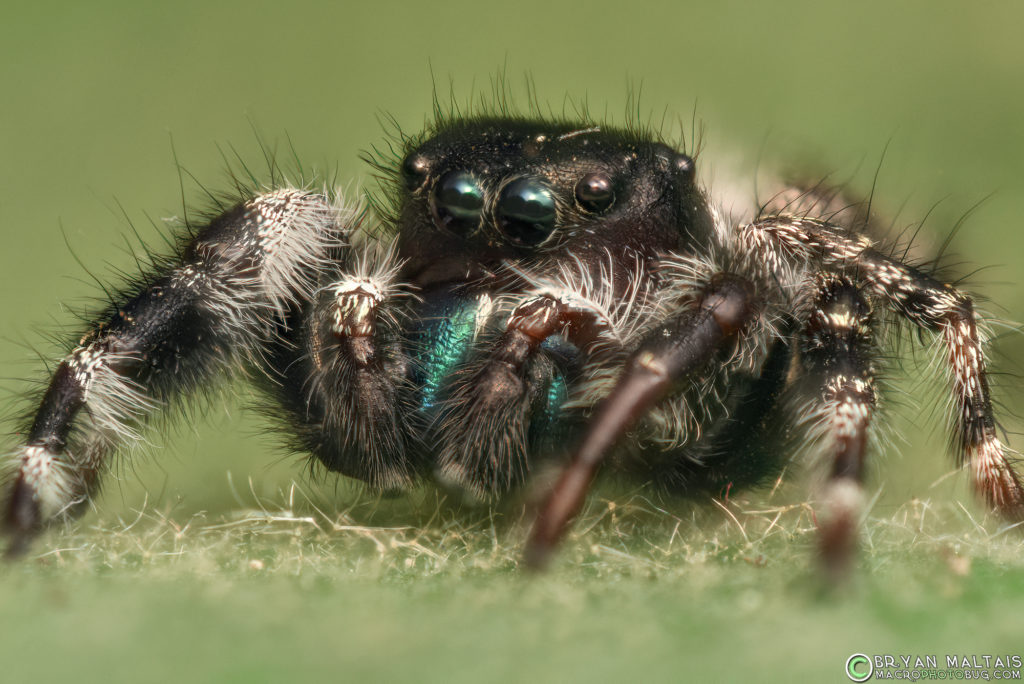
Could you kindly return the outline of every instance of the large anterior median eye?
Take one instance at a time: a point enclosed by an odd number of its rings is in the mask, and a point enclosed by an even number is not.
[[[484,192],[480,182],[469,173],[464,171],[453,171],[442,176],[435,187],[431,199],[431,207],[437,224],[460,235],[467,235],[479,228],[484,202]]]
[[[523,246],[532,246],[540,244],[554,231],[556,218],[555,201],[550,189],[538,180],[530,178],[520,178],[506,185],[501,192],[496,213],[499,227],[513,243]]]

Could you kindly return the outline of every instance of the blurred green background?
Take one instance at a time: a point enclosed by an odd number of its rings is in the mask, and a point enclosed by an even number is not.
[[[381,112],[415,131],[430,113],[434,79],[445,97],[451,82],[458,99],[486,90],[502,68],[518,94],[530,74],[540,100],[559,111],[566,96],[589,101],[591,110],[621,121],[629,89],[642,85],[640,111],[689,122],[693,110],[705,125],[707,145],[745,164],[833,172],[867,193],[880,160],[875,207],[898,216],[898,228],[919,222],[937,202],[921,234],[922,244],[940,245],[960,216],[984,198],[951,244],[966,271],[991,265],[970,280],[993,317],[1024,321],[1024,243],[1019,219],[1024,215],[1024,51],[1019,40],[1024,8],[1015,3],[905,2],[821,3],[790,0],[771,3],[722,2],[329,2],[24,3],[6,8],[0,30],[0,280],[3,284],[0,387],[15,396],[42,367],[34,349],[53,356],[44,333],[70,324],[99,289],[77,259],[101,279],[135,267],[124,238],[131,232],[121,206],[147,244],[159,245],[164,218],[182,215],[172,141],[181,164],[201,182],[217,189],[227,179],[219,148],[236,147],[248,161],[260,159],[250,121],[272,142],[290,138],[302,161],[348,182],[373,185],[359,152],[382,140]],[[208,510],[212,518],[264,498],[282,501],[281,491],[302,474],[301,460],[283,457],[244,408],[248,396],[240,389],[238,399],[181,425],[168,444],[124,466],[82,528],[132,515],[143,503],[182,517]],[[892,432],[901,432],[873,483],[883,490],[876,511],[898,511],[911,497],[958,496],[971,506],[963,477],[930,487],[952,469],[926,383],[898,381]],[[31,564],[0,576],[21,623],[0,628],[41,634],[67,619],[89,631],[89,614],[122,593],[130,571],[96,584],[103,561],[35,579]],[[195,608],[215,645],[219,628],[210,601],[230,612],[245,606],[259,626],[262,589],[246,576],[192,602],[170,607],[162,592],[134,587],[130,604],[114,602],[160,635],[158,610],[183,612],[181,632],[167,643],[184,648],[206,637],[186,627]],[[366,652],[382,659],[380,671],[361,663],[358,672],[411,675],[416,669],[388,669],[386,643],[408,623],[430,631],[432,610],[447,611],[449,626],[473,622],[411,577],[408,615],[399,610]],[[335,577],[324,591],[266,589],[288,620],[302,620],[294,606],[336,601],[336,612],[319,608],[315,632],[336,628],[356,595],[356,623],[374,612],[373,601]],[[615,611],[643,623],[657,611],[670,585],[635,594],[627,592],[571,614],[597,620],[596,645],[616,637]],[[523,628],[494,634],[510,646],[477,645],[496,658],[496,669],[478,678],[503,678],[524,665],[509,653],[546,649],[520,617]],[[304,670],[246,668],[228,663],[223,670],[194,665],[197,679],[272,680]],[[469,598],[482,619],[517,607],[515,581]],[[579,652],[599,661],[603,652],[566,622],[565,649],[539,665],[568,666],[572,644],[590,644]],[[1018,374],[1024,343],[1018,334],[995,344],[999,369]],[[860,634],[897,633],[900,619],[883,616],[854,616]],[[1000,382],[1006,415],[1018,414],[1024,394],[1014,376]],[[693,595],[695,620],[730,614],[731,602],[703,604]],[[770,611],[745,627],[749,644],[772,632]],[[814,619],[800,610],[776,617],[799,631],[814,630]],[[994,578],[1014,577],[1007,595],[1020,607],[1023,590],[1019,564],[1015,574],[992,570]],[[717,639],[706,634],[695,642],[711,674]],[[824,662],[841,661],[854,649],[838,637]],[[581,578],[566,579],[586,600],[606,587],[578,588]],[[283,630],[282,656],[303,636]],[[918,645],[942,652],[956,643],[930,644],[925,632]],[[46,622],[30,617],[35,602],[49,614]],[[701,631],[678,615],[680,634]],[[458,654],[440,647],[437,668]],[[730,679],[757,675],[754,667],[722,676]],[[657,657],[679,656],[668,639]],[[416,657],[435,650],[420,636]],[[389,606],[399,600],[387,589],[378,598]],[[185,187],[188,200],[201,199],[195,185]],[[109,629],[113,640],[127,638],[123,627]],[[1006,427],[1019,431],[1019,419],[1008,417]]]

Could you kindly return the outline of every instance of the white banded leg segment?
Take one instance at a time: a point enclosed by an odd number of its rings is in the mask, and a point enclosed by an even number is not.
[[[324,196],[297,190],[280,190],[245,201],[201,227],[177,257],[156,263],[155,268],[112,295],[108,307],[55,372],[15,458],[17,464],[3,524],[19,540],[36,533],[51,516],[72,510],[97,488],[107,454],[119,447],[140,440],[139,430],[146,417],[173,398],[209,386],[211,380],[257,355],[277,329],[285,310],[311,294],[323,265],[329,263],[342,242],[343,218],[355,215],[338,208]]]
[[[832,572],[840,574],[847,570],[853,556],[857,527],[863,505],[862,485],[869,428],[876,404],[873,364],[875,353],[872,332],[873,326],[869,304],[848,277],[832,274],[819,274],[814,283],[814,292],[803,334],[800,358],[808,376],[818,384],[810,413],[830,470],[822,492],[818,515],[822,558]]]
[[[253,224],[255,231],[254,238],[259,257],[259,278],[264,294],[276,312],[281,313],[292,303],[311,299],[320,275],[333,264],[335,253],[345,245],[345,239],[353,231],[359,212],[359,207],[346,207],[325,195],[294,189],[282,189],[256,197],[245,204],[244,222]]]
[[[74,470],[67,462],[67,455],[52,452],[45,446],[23,446],[13,454],[13,460],[17,467],[25,486],[32,492],[43,517],[48,519],[60,516],[67,509],[82,501],[87,489],[85,483],[79,481]]]
[[[28,501],[13,503],[8,515],[30,519],[33,501],[43,521],[68,512],[85,499],[97,478],[100,452],[121,442],[138,440],[137,423],[157,404],[134,382],[119,371],[131,360],[123,355],[111,352],[109,338],[76,348],[58,367],[29,432],[28,442],[13,454],[17,486],[15,492],[28,497]],[[65,449],[70,441],[76,446],[70,452]]]
[[[1015,518],[1024,518],[1024,488],[1008,456],[1007,449],[998,437],[990,400],[984,359],[976,322],[968,300],[966,310],[951,311],[943,320],[942,324],[954,389],[960,413],[959,434],[964,459],[970,466],[976,488],[993,507]]]
[[[141,438],[137,428],[140,419],[157,407],[159,403],[147,395],[142,387],[118,370],[135,361],[130,354],[121,355],[108,349],[109,341],[93,343],[75,350],[65,362],[72,371],[74,379],[81,389],[81,398],[83,406],[88,413],[97,437],[101,437],[105,442],[135,441]]]
[[[1013,519],[1024,518],[1024,490],[1008,449],[998,437],[983,354],[983,340],[972,301],[969,296],[917,269],[889,258],[878,252],[868,238],[850,233],[823,221],[806,218],[781,216],[766,218],[740,228],[740,239],[764,255],[768,267],[781,282],[792,283],[796,272],[819,265],[849,274],[865,286],[872,296],[887,302],[892,309],[917,325],[941,333],[946,349],[946,359],[954,397],[954,431],[961,461],[969,465],[976,488],[992,507]]]
[[[331,289],[334,297],[333,320],[333,333],[340,338],[359,337],[371,337],[376,329],[376,312],[386,298],[385,290],[370,278],[352,278],[344,280]]]
[[[894,309],[920,326],[939,331],[945,344],[945,355],[954,397],[954,432],[961,462],[969,465],[976,488],[992,507],[1013,519],[1024,517],[1024,488],[1012,464],[1008,449],[998,437],[984,355],[984,343],[973,303],[969,296],[910,267],[890,262],[880,255],[871,252],[868,256],[864,279],[877,296],[885,296]]]
[[[283,188],[256,196],[227,211],[200,230],[183,255],[184,264],[173,272],[174,283],[197,293],[196,305],[221,321],[223,328],[239,344],[230,344],[227,349],[233,357],[258,362],[259,345],[250,344],[249,340],[266,338],[283,319],[289,309],[313,298],[321,276],[344,254],[347,238],[357,227],[361,210],[360,206],[345,207],[340,196],[289,188]]]

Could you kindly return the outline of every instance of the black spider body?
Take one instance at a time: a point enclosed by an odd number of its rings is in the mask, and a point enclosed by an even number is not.
[[[330,307],[323,301],[310,301],[286,328],[285,343],[276,346],[270,376],[288,378],[276,392],[301,436],[299,447],[316,455],[327,467],[384,489],[400,488],[426,472],[480,497],[500,496],[520,485],[541,462],[560,459],[583,422],[580,411],[565,408],[571,389],[582,384],[588,360],[579,347],[593,346],[604,332],[586,321],[567,338],[560,331],[547,335],[534,350],[528,331],[503,331],[511,309],[496,302],[524,296],[538,278],[557,282],[566,263],[585,273],[601,274],[609,301],[633,301],[658,281],[659,258],[666,253],[702,252],[709,248],[712,219],[693,180],[693,160],[664,145],[633,135],[545,123],[498,119],[458,123],[409,148],[401,165],[396,201],[397,271],[393,278],[411,293],[392,312],[402,325],[376,334],[373,352],[351,349],[352,335],[340,341],[318,314]],[[735,420],[726,420],[742,404],[749,414],[767,414],[781,381],[779,363],[759,383],[752,374],[734,379],[728,400],[707,406],[705,439],[668,452],[659,444],[619,461],[620,468],[648,481],[656,468],[662,485],[694,491],[710,487],[717,493],[731,484],[748,484],[767,472],[763,458],[753,458],[735,434]],[[480,205],[453,218],[442,196],[446,181],[455,177]],[[587,192],[576,193],[583,178],[604,193]],[[723,465],[739,452],[747,455],[742,464]],[[532,209],[520,195],[542,196]],[[507,356],[501,363],[484,363],[495,353]],[[327,276],[328,282],[345,277],[340,273]],[[319,383],[334,383],[322,392]]]
[[[396,160],[375,162],[385,174],[385,208],[368,215],[333,194],[277,186],[225,207],[181,242],[181,249],[118,295],[58,367],[18,447],[5,522],[18,547],[47,521],[75,510],[95,491],[110,451],[138,438],[138,427],[153,412],[232,369],[247,368],[261,383],[297,447],[334,470],[384,490],[400,490],[429,477],[485,500],[516,490],[545,463],[563,469],[533,528],[528,557],[541,563],[577,510],[599,465],[674,492],[720,494],[776,474],[788,457],[793,434],[813,434],[832,465],[823,497],[823,551],[833,568],[845,565],[853,541],[868,431],[875,405],[876,309],[885,308],[943,336],[951,373],[961,453],[990,504],[1014,516],[1024,510],[1022,488],[995,430],[978,326],[969,297],[877,249],[837,193],[818,189],[784,192],[760,208],[732,215],[716,203],[697,179],[695,161],[644,132],[512,117],[443,120],[421,138],[405,140]]]

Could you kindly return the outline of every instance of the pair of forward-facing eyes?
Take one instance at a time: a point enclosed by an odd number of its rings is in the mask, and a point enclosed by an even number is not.
[[[557,217],[556,198],[551,188],[540,178],[526,176],[511,180],[500,187],[494,209],[497,226],[512,244],[524,247],[533,247],[545,242],[555,230]],[[453,170],[445,173],[430,187],[428,201],[433,217],[437,225],[461,236],[468,236],[479,230],[484,220],[485,208],[485,190],[481,181],[473,173],[463,170]],[[612,179],[608,174],[599,171],[586,174],[576,183],[573,193],[575,204],[582,213],[597,215],[603,214],[612,208],[616,200]],[[420,189],[426,181],[426,168],[420,159],[412,157],[403,164],[403,175],[410,190]]]

